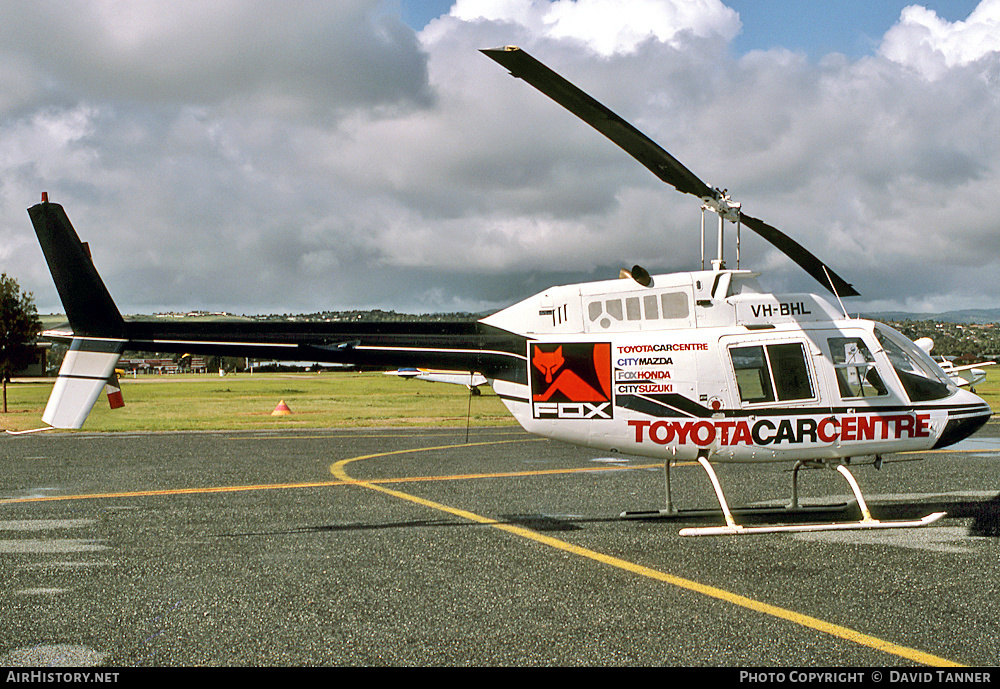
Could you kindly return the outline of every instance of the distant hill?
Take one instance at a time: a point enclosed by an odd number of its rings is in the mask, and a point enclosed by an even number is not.
[[[862,317],[878,321],[932,321],[944,323],[975,324],[1000,323],[1000,309],[971,309],[950,311],[939,313],[916,313],[893,311],[864,313]]]
[[[404,320],[408,321],[431,320],[475,320],[489,314],[454,313],[444,314],[402,314],[377,310],[367,311],[351,311],[329,312],[306,314],[286,314],[248,317],[229,314],[157,314],[158,318],[179,318],[209,321],[293,320],[297,321],[348,320]],[[942,323],[971,324],[1000,323],[1000,308],[955,310],[939,313],[918,313],[898,311],[886,311],[862,313],[861,317],[883,322],[888,321],[898,322],[907,321],[933,321]],[[66,323],[64,314],[39,314],[44,329],[53,328]],[[127,316],[126,319],[150,319],[154,316]]]
[[[42,324],[42,329],[45,330],[54,329],[66,325],[68,328],[68,322],[64,314],[40,314],[37,315]]]

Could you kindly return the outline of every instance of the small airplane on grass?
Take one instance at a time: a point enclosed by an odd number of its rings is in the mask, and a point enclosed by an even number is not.
[[[975,386],[985,381],[987,376],[986,371],[979,367],[992,366],[995,362],[987,361],[966,365],[956,365],[943,357],[934,357],[934,359],[955,384],[961,387],[968,386],[971,391],[975,392]]]
[[[698,461],[714,485],[726,526],[682,529],[683,535],[922,526],[942,517],[940,512],[911,522],[874,520],[847,464],[860,458],[945,447],[971,435],[991,417],[990,407],[972,392],[962,389],[919,347],[886,324],[851,318],[822,296],[807,293],[772,294],[765,291],[751,270],[729,268],[723,254],[725,223],[746,227],[777,247],[837,298],[858,295],[852,286],[790,237],[742,211],[726,192],[711,188],[667,152],[598,102],[515,46],[483,51],[486,55],[594,127],[669,185],[698,199],[702,209],[702,247],[705,243],[705,212],[718,214],[717,258],[693,272],[653,275],[637,265],[616,279],[553,287],[476,322],[392,323],[237,323],[140,321],[123,319],[62,207],[46,199],[28,210],[68,317],[72,331],[45,333],[70,345],[42,420],[56,428],[80,428],[103,388],[115,385],[114,367],[124,350],[220,355],[384,367],[479,372],[527,432],[601,450],[663,459],[666,482],[666,508],[622,516],[677,515],[670,492],[670,465],[678,461]],[[736,523],[712,464],[725,462],[794,464],[791,507],[798,509],[797,476],[801,467],[827,467],[840,473],[850,485],[862,514],[860,521],[747,527]]]
[[[975,392],[975,387],[986,380],[987,374],[983,367],[995,365],[995,361],[986,361],[964,365],[957,365],[943,356],[932,354],[932,358],[951,379],[956,386],[963,387],[967,386],[971,391]],[[926,337],[922,337],[915,341],[915,344],[929,354],[933,351],[934,344],[933,339]]]
[[[488,384],[487,378],[480,373],[420,368],[410,368],[401,368],[391,371],[383,372],[387,375],[392,375],[407,379],[414,379],[423,381],[463,385],[468,388],[471,395],[481,395],[480,386]]]

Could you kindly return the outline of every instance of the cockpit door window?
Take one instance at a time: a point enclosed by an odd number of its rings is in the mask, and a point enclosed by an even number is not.
[[[888,391],[877,370],[874,357],[862,339],[858,337],[835,337],[828,340],[840,394],[842,399],[876,397],[888,395]]]

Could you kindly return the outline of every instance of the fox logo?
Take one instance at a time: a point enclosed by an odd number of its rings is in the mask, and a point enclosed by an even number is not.
[[[565,360],[562,355],[562,346],[558,346],[554,351],[547,352],[541,349],[541,347],[536,347],[532,362],[534,366],[544,373],[546,383],[552,383],[553,378],[552,374],[564,364]]]
[[[531,343],[531,383],[534,418],[546,417],[569,418],[611,418],[611,348],[609,343],[579,343],[547,344]]]

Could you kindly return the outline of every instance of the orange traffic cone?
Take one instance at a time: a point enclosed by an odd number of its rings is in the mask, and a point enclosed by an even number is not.
[[[292,413],[290,409],[282,399],[270,415],[274,416],[289,415]]]

